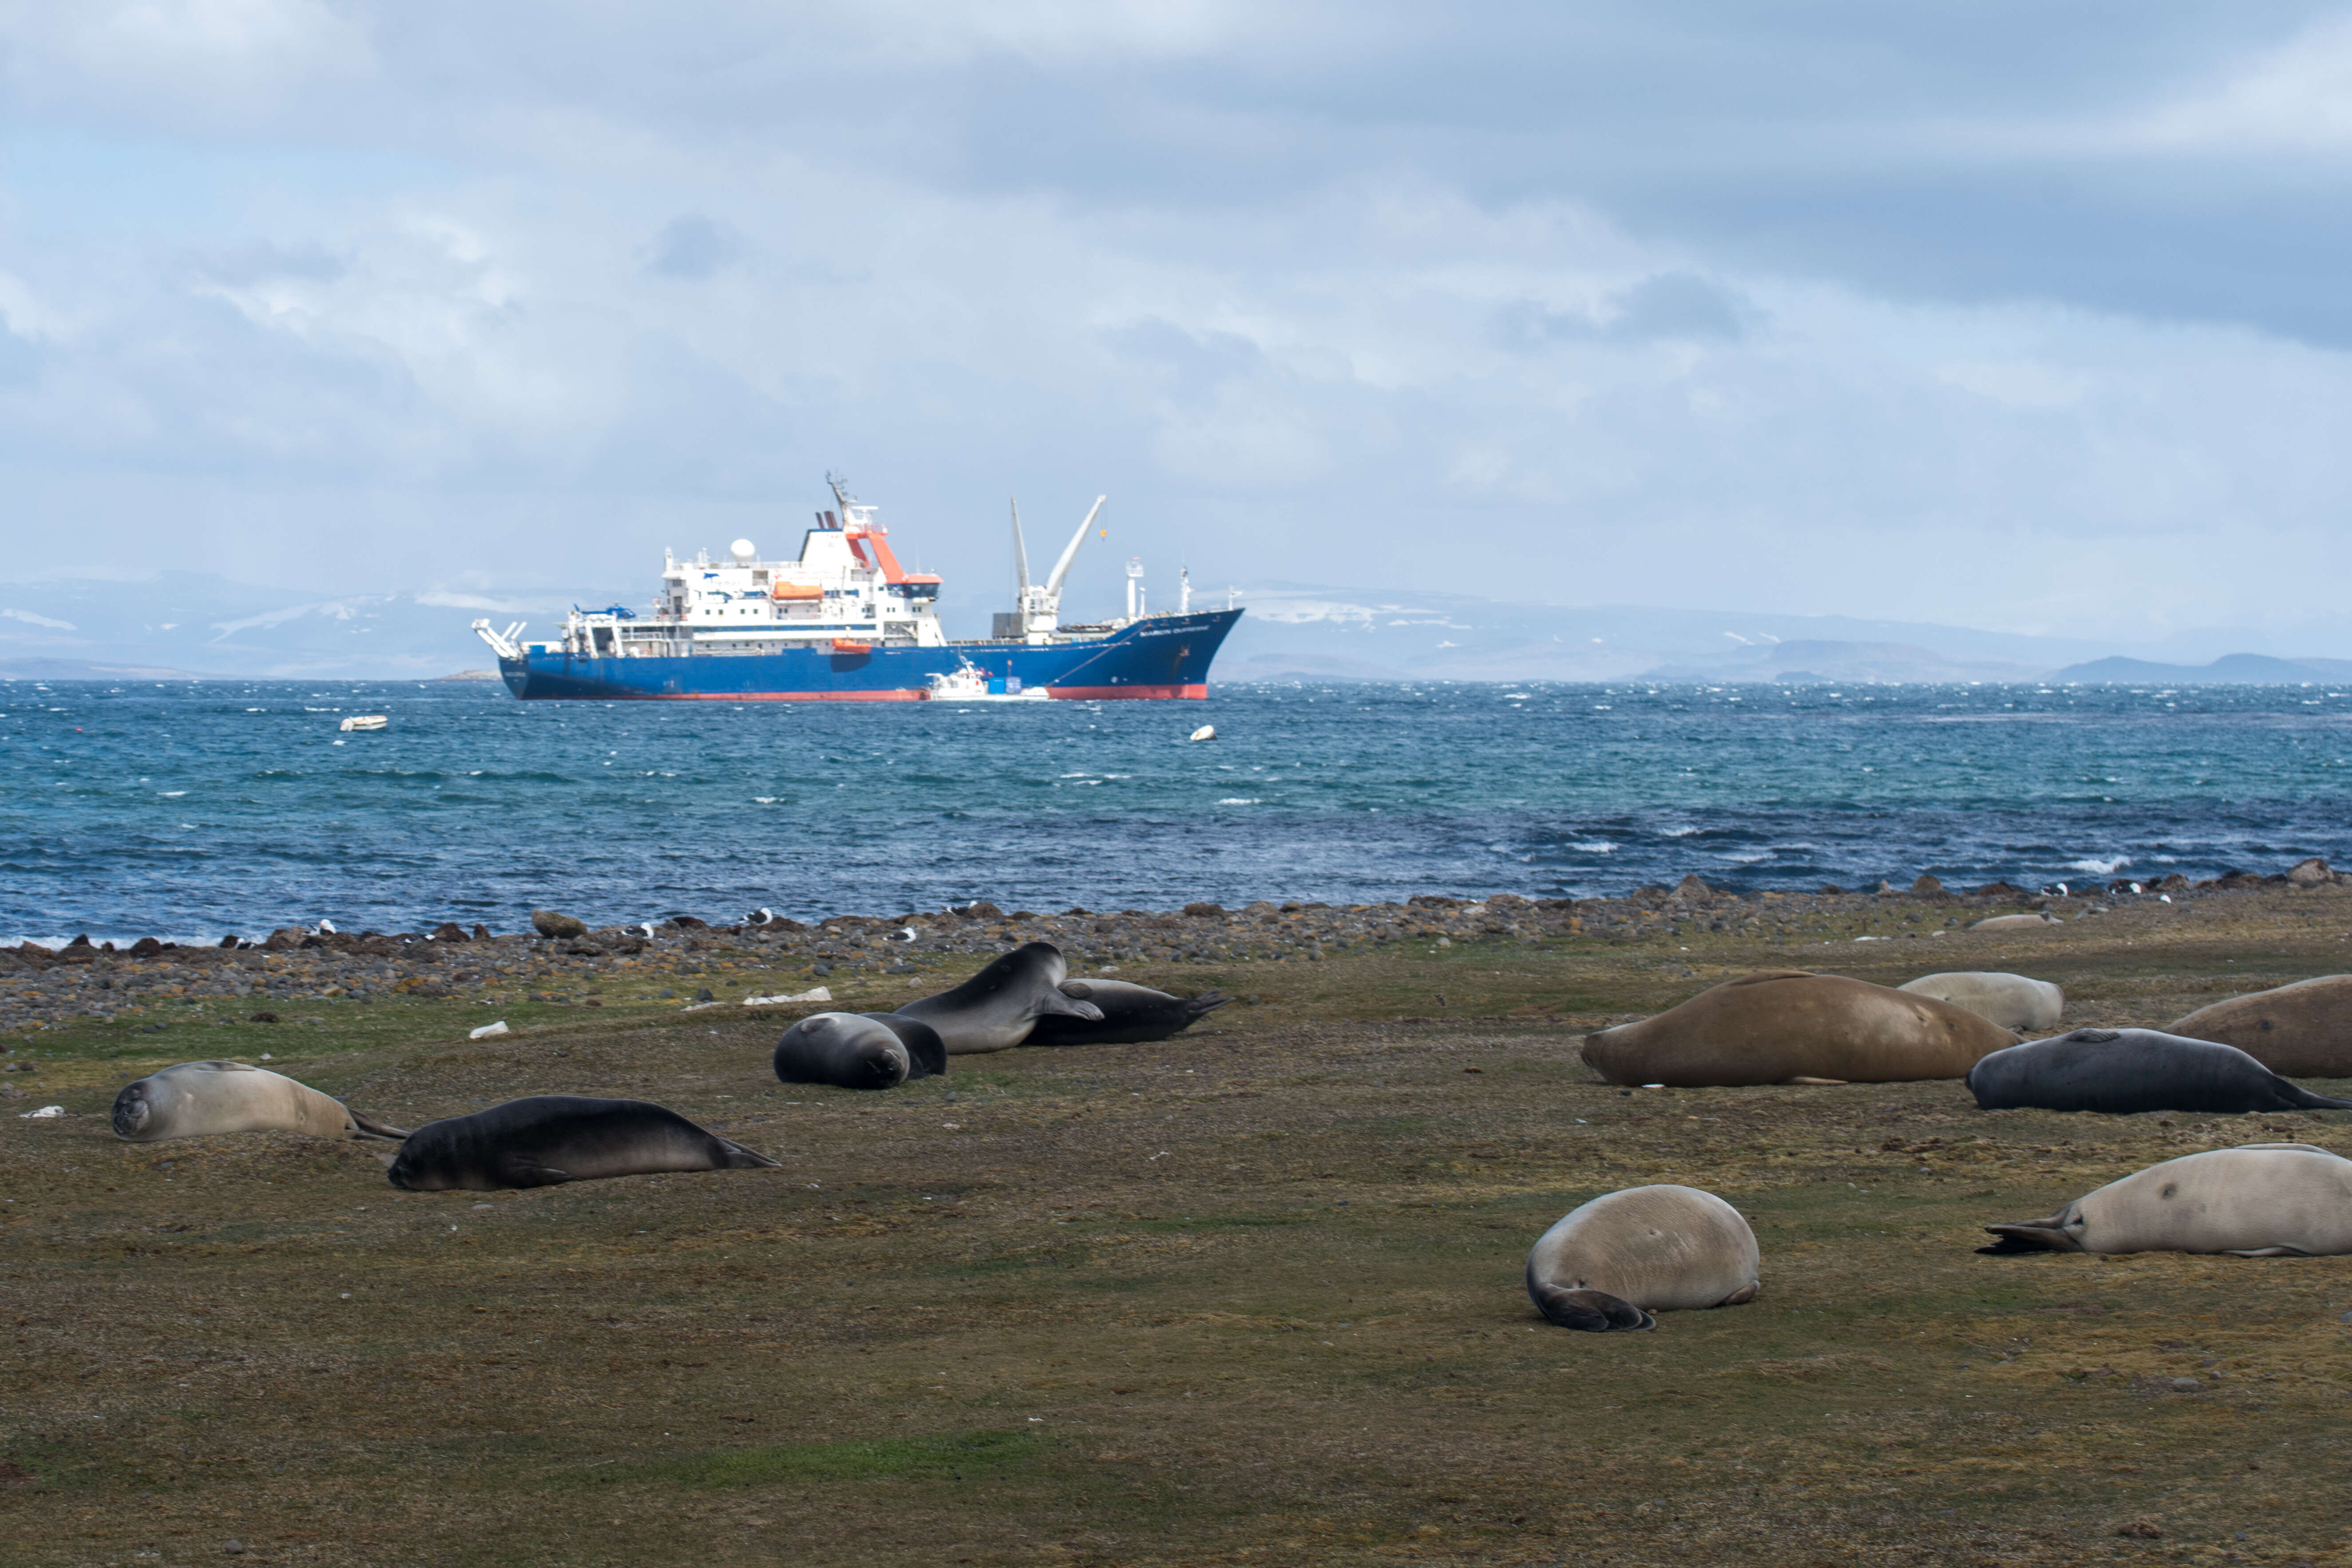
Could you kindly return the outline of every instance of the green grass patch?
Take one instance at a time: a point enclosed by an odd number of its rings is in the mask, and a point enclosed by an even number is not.
[[[1014,1431],[981,1431],[922,1437],[803,1443],[718,1451],[673,1461],[657,1468],[660,1477],[683,1485],[709,1488],[751,1486],[798,1480],[868,1481],[922,1476],[1004,1478],[1034,1469],[1048,1446],[1041,1435]]]

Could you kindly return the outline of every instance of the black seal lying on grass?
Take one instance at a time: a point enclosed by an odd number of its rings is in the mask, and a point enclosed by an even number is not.
[[[1169,1038],[1234,999],[1213,992],[1189,999],[1131,983],[1091,978],[1064,982],[1058,988],[1065,996],[1093,1005],[1102,1013],[1099,1021],[1062,1015],[1041,1016],[1025,1043],[1035,1047],[1147,1042]]]
[[[2033,1109],[2124,1115],[2162,1110],[2219,1114],[2320,1109],[2352,1109],[2352,1101],[2313,1094],[2273,1072],[2251,1056],[2231,1046],[2146,1029],[2084,1029],[1992,1052],[1976,1063],[1966,1079],[1981,1110]]]
[[[946,1049],[938,1033],[921,1019],[894,1015],[828,1012],[801,1019],[784,1033],[774,1052],[773,1068],[779,1080],[863,1089],[887,1089],[913,1079],[947,1072]]]
[[[555,1095],[521,1098],[465,1116],[430,1122],[411,1134],[387,1173],[393,1185],[414,1191],[528,1189],[575,1181],[659,1173],[777,1168],[779,1162],[715,1135],[665,1107],[645,1101]]]

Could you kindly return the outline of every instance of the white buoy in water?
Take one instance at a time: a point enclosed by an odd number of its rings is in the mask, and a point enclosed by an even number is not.
[[[1213,725],[1203,725],[1192,731],[1189,738],[1191,742],[1204,742],[1216,740],[1216,731]]]

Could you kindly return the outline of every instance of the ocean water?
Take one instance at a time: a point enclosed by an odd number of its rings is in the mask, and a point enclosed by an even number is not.
[[[1427,892],[1592,896],[1697,874],[1737,889],[1906,884],[1924,870],[1956,884],[2276,869],[2306,854],[2352,859],[2352,688],[1413,686],[1220,686],[1209,702],[858,705],[518,703],[495,684],[0,682],[0,939],[204,939],[329,918],[344,929],[409,930],[451,918],[511,931],[538,905],[603,920],[894,912],[984,896],[1007,908],[1164,908],[1196,900],[1373,901]],[[341,717],[385,712],[386,731],[341,735]],[[1217,741],[1186,742],[1206,721]]]

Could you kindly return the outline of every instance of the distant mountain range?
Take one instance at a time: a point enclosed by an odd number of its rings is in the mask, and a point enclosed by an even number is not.
[[[1214,668],[1217,680],[1666,681],[1712,683],[2040,681],[2189,684],[2352,681],[2352,658],[2273,657],[2264,631],[2219,627],[2120,648],[2113,642],[1837,616],[1811,616],[1617,605],[1548,606],[1414,591],[1372,592],[1270,582],[1235,590],[1234,602],[1247,609]],[[331,596],[247,584],[198,574],[168,574],[152,579],[0,584],[0,679],[431,679],[482,667],[487,654],[467,626],[475,616],[530,622],[532,636],[551,633],[572,600],[539,591],[469,593],[427,590]],[[978,636],[990,605],[951,599],[947,616],[951,635]],[[2312,626],[2310,642],[2352,647],[2352,622]],[[610,604],[614,595],[581,595],[580,604]]]

